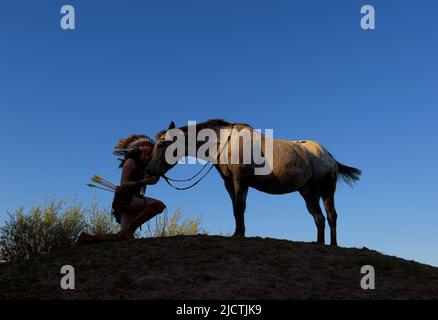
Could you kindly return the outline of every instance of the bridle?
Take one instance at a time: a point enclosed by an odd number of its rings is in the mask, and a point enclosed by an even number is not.
[[[214,164],[210,162],[206,162],[203,166],[195,175],[188,179],[174,179],[167,177],[164,173],[160,176],[165,180],[168,185],[177,190],[187,190],[195,186],[203,180],[208,174],[212,169],[214,166]],[[191,181],[201,174],[204,170],[210,163],[210,166],[209,168],[199,179],[189,186],[183,187],[178,187],[172,184],[171,182],[186,182]],[[227,140],[223,147],[220,151],[217,157],[218,158],[220,158],[220,156],[223,151],[228,144],[230,140],[233,128],[233,126],[231,126],[229,136],[228,134]]]

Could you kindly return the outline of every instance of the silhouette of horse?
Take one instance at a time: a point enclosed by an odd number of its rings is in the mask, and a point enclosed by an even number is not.
[[[255,169],[260,166],[252,161],[246,164],[242,160],[242,147],[239,137],[235,138],[229,134],[228,140],[237,139],[239,148],[227,148],[227,159],[231,159],[233,153],[238,152],[239,163],[226,162],[213,164],[225,182],[225,186],[231,198],[236,225],[234,236],[245,236],[244,214],[246,205],[246,199],[249,187],[270,194],[284,194],[298,191],[304,199],[309,213],[313,216],[317,229],[317,243],[325,244],[325,219],[319,203],[322,198],[330,228],[331,245],[337,246],[336,226],[337,216],[334,198],[337,183],[340,179],[350,185],[359,179],[362,170],[341,164],[322,146],[318,143],[313,141],[289,141],[278,139],[273,139],[272,146],[272,161],[269,165],[271,170],[269,174],[255,175]],[[147,170],[148,174],[163,175],[176,164],[169,164],[165,157],[167,147],[171,145],[174,141],[166,141],[165,137],[168,130],[175,129],[173,120],[167,129],[158,133],[156,137],[157,142],[154,148]],[[203,129],[212,129],[220,136],[220,130],[227,132],[249,130],[253,133],[257,132],[261,137],[261,152],[265,152],[264,142],[266,137],[247,124],[239,123],[230,123],[220,119],[213,119],[196,125],[196,134]],[[197,141],[195,148],[185,148],[185,153],[179,156],[200,156],[196,152],[203,142]],[[184,134],[187,142],[189,126],[179,128]],[[218,141],[217,151],[218,157],[221,151]]]

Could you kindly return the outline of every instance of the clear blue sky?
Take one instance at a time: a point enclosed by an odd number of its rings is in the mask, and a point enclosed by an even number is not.
[[[51,196],[88,203],[94,194],[107,207],[112,198],[103,191],[95,193],[84,185],[92,174],[99,174],[117,182],[120,172],[111,150],[119,138],[135,132],[153,135],[174,120],[179,125],[219,117],[232,121],[247,122],[258,128],[273,128],[275,137],[287,139],[311,139],[321,142],[340,162],[363,169],[362,179],[353,189],[340,185],[337,192],[339,245],[372,248],[382,252],[438,266],[437,137],[438,66],[437,19],[438,5],[437,1],[266,1],[223,0],[219,1],[37,1],[7,0],[0,4],[0,131],[1,143],[0,172],[0,224],[7,217],[6,212],[22,205],[27,209]],[[271,196],[250,190],[246,215],[247,235],[282,238],[301,241],[315,241],[316,229],[298,193],[280,196]],[[179,206],[187,217],[202,215],[204,226],[213,233],[234,231],[234,221],[230,201],[217,172],[213,172],[198,187],[186,192],[172,190],[163,182],[149,189],[149,195],[165,200],[171,212]],[[59,26],[61,5],[69,3],[76,7],[76,31],[64,31]],[[360,27],[360,7],[371,3],[376,9],[376,31],[363,31]],[[177,167],[168,175],[183,178],[197,171],[200,165]]]

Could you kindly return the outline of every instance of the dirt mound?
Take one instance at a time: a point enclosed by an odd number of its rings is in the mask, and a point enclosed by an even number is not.
[[[0,298],[5,299],[408,299],[438,299],[438,268],[381,254],[368,249],[340,248],[319,245],[315,243],[305,243],[265,238],[234,238],[198,235],[163,238],[136,239],[131,241],[99,243],[74,247],[50,255],[16,263],[0,265]],[[60,271],[63,265],[72,265],[75,271],[75,290],[61,290],[60,285],[61,276]],[[375,290],[363,290],[359,284],[364,275],[360,272],[363,265],[372,265],[375,270]]]

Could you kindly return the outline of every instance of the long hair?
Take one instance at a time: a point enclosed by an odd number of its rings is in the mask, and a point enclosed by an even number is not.
[[[118,160],[120,160],[119,168],[123,168],[123,166],[126,161],[126,160],[131,159],[135,161],[135,166],[136,168],[134,172],[131,177],[134,180],[141,180],[144,178],[146,166],[147,166],[147,163],[146,163],[140,159],[141,155],[141,151],[140,149],[136,149],[136,150],[129,151],[125,156],[124,158]],[[146,187],[145,185],[140,189],[140,193],[144,195]]]

